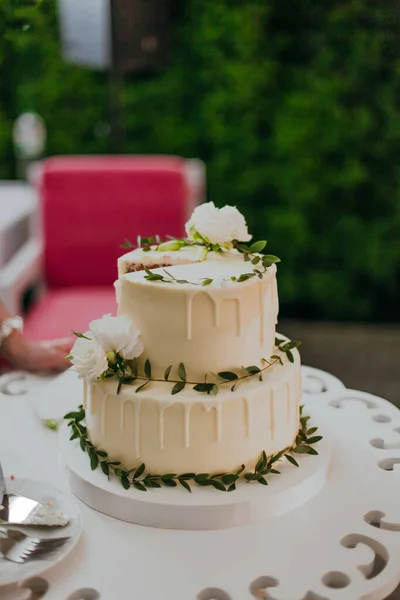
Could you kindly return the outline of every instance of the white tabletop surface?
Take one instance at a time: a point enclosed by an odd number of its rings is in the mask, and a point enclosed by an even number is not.
[[[269,600],[382,600],[388,596],[400,579],[400,533],[371,527],[362,519],[366,509],[385,512],[389,521],[398,523],[400,519],[396,508],[400,494],[400,478],[381,469],[353,475],[353,482],[340,500],[340,477],[346,466],[353,441],[348,429],[332,471],[330,485],[336,488],[336,499],[326,514],[330,496],[329,489],[320,493],[319,498],[283,517],[272,519],[269,523],[219,531],[173,531],[142,527],[112,519],[81,504],[84,532],[78,547],[67,560],[42,576],[50,584],[44,600],[247,600],[264,597]],[[73,373],[69,372],[43,387],[39,378],[32,379],[31,393],[11,395],[23,389],[21,382],[0,386],[0,450],[0,458],[6,475],[42,480],[68,492],[68,484],[58,456],[58,435],[42,426],[41,418],[58,418],[80,403],[80,387]],[[371,436],[369,426],[378,428],[383,439],[388,432],[388,450],[368,446],[368,462],[363,465],[364,450],[354,447],[355,464],[366,470],[365,465],[377,464],[376,459],[400,456],[392,425],[400,423],[397,409],[385,401],[370,395],[345,389],[341,382],[323,372],[306,368],[305,383],[309,390],[321,380],[328,388],[327,392],[314,394],[315,399],[329,394],[330,419],[336,420],[338,429],[343,415],[357,424],[357,440],[363,444],[362,430],[366,431],[366,444]],[[365,540],[365,533],[375,547],[386,546],[389,558],[383,570],[372,579],[365,575],[374,561],[374,552]],[[322,583],[323,577],[335,577],[336,571],[349,573],[351,584],[346,589],[334,589]],[[350,495],[351,485],[363,491],[359,509]],[[346,534],[353,534],[356,549],[342,543]],[[33,598],[28,591],[19,590],[16,598],[26,600]],[[328,526],[335,545],[323,533]],[[368,488],[373,477],[378,484]],[[354,518],[356,507],[361,517]],[[390,424],[380,418],[384,413]],[[398,551],[392,540],[397,540]]]

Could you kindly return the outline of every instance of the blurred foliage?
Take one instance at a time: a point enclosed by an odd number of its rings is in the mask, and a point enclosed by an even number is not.
[[[255,239],[268,238],[270,251],[281,255],[280,294],[284,316],[370,320],[399,320],[400,292],[400,63],[399,52],[400,8],[396,0],[327,0],[320,4],[310,0],[172,0],[173,20],[170,66],[159,74],[127,74],[123,101],[126,132],[125,153],[164,153],[203,158],[208,168],[208,197],[218,204],[235,203],[246,215]],[[0,0],[0,178],[13,176],[11,121],[23,110],[32,108],[44,116],[48,129],[48,154],[109,152],[107,74],[65,64],[60,55],[54,0]]]

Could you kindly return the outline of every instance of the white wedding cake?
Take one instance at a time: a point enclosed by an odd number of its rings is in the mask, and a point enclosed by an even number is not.
[[[71,359],[84,380],[84,405],[89,455],[100,448],[109,461],[119,462],[119,476],[128,477],[130,470],[142,464],[141,471],[152,474],[183,474],[239,473],[241,469],[254,470],[261,457],[282,454],[295,446],[298,432],[301,391],[300,361],[296,343],[276,335],[278,307],[276,256],[263,254],[265,242],[251,242],[243,216],[233,207],[218,209],[209,203],[198,207],[187,225],[188,239],[162,241],[150,239],[139,242],[139,247],[122,256],[118,263],[118,279],[115,284],[119,317],[106,316],[90,324],[89,331],[78,339],[72,351]]]

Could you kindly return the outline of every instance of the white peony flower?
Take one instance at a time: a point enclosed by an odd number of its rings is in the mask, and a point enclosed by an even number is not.
[[[231,248],[233,239],[244,242],[251,240],[251,235],[248,234],[247,226],[243,215],[238,211],[236,207],[226,206],[222,209],[216,208],[213,202],[202,204],[195,208],[190,219],[186,225],[186,231],[189,237],[194,240],[203,241],[208,244],[219,245],[226,248]]]
[[[223,216],[223,220],[227,229],[229,228],[230,234],[232,239],[237,240],[243,242],[248,242],[252,237],[248,232],[247,225],[244,216],[240,213],[236,207],[227,205],[220,209],[220,216]]]
[[[90,379],[95,379],[108,369],[108,362],[106,353],[96,340],[82,338],[78,338],[75,343],[71,351],[71,361],[75,367],[81,378]],[[90,337],[90,332],[87,332],[86,337]]]
[[[126,360],[130,360],[142,354],[143,350],[143,344],[139,337],[140,331],[134,329],[132,321],[127,316],[121,316],[113,317],[110,315],[105,315],[100,319],[94,320],[89,325],[89,330],[92,335],[102,347],[105,352],[116,352]]]

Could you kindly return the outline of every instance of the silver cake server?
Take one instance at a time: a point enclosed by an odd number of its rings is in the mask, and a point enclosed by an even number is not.
[[[49,503],[39,502],[29,498],[19,495],[6,493],[5,479],[0,462],[0,526],[17,525],[47,527],[58,527],[68,525],[69,518]]]

